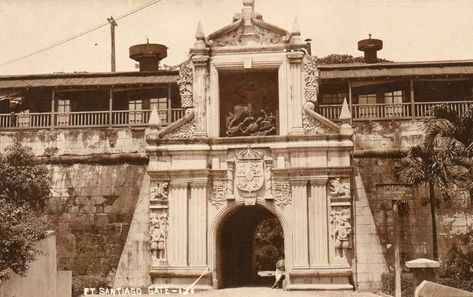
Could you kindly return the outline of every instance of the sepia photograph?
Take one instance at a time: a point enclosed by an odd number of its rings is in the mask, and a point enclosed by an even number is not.
[[[197,297],[473,297],[473,0],[0,0],[0,297],[170,296],[193,295]]]

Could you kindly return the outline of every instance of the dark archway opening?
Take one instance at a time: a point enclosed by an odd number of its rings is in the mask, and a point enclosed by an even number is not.
[[[274,281],[274,275],[272,274],[279,256],[282,256],[284,252],[284,238],[282,226],[274,214],[263,207],[259,206],[245,206],[237,209],[228,215],[226,220],[222,223],[218,231],[217,248],[218,288],[226,288],[248,286],[270,286]]]

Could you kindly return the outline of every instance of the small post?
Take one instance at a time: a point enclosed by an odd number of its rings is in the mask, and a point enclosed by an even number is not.
[[[55,89],[52,89],[51,98],[51,113],[50,126],[51,130],[53,130],[55,125],[55,93],[56,95]]]
[[[399,243],[400,245],[399,234],[399,221],[398,200],[393,200],[392,203],[393,216],[394,234],[394,260],[395,282],[395,297],[401,297],[401,275],[400,258]]]
[[[109,127],[112,127],[113,121],[112,119],[113,115],[112,111],[113,109],[113,87],[111,87],[109,91],[109,119],[108,121]]]
[[[353,107],[352,100],[353,102],[352,93],[352,88],[351,83],[352,82],[348,81],[349,95],[348,93],[349,99],[349,104],[350,112],[352,116],[350,120],[350,123],[352,126],[353,118],[355,116],[353,111]]]
[[[410,79],[410,92],[411,110],[411,118],[415,118],[416,114],[415,113],[415,106],[414,89],[414,83],[413,79]]]
[[[107,18],[107,20],[110,24],[111,32],[111,72],[115,72],[116,71],[115,52],[115,27],[118,26],[116,22],[112,16],[109,18]]]
[[[167,87],[168,92],[167,97],[167,105],[168,111],[167,126],[175,120],[172,118],[172,110],[171,93],[171,84],[168,84],[168,89]]]

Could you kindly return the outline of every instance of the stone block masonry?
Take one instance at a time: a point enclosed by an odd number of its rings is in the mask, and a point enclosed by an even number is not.
[[[47,204],[46,217],[56,228],[57,232],[58,268],[63,269],[71,269],[75,275],[85,274],[106,276],[114,273],[117,266],[127,237],[145,170],[145,166],[124,164],[118,165],[97,165],[75,164],[71,166],[48,165],[51,171],[52,183],[52,197]]]

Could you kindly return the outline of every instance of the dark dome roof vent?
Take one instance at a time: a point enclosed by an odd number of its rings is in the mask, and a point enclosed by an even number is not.
[[[141,72],[146,71],[158,71],[160,61],[166,57],[167,57],[167,46],[160,44],[145,43],[147,44],[140,44],[129,47],[129,54],[130,58],[135,60],[139,63]]]
[[[377,55],[377,51],[381,50],[383,48],[383,44],[382,40],[378,39],[373,39],[371,38],[371,34],[369,34],[369,39],[365,39],[358,41],[358,50],[363,51],[364,53],[365,63],[376,63],[378,62]]]

